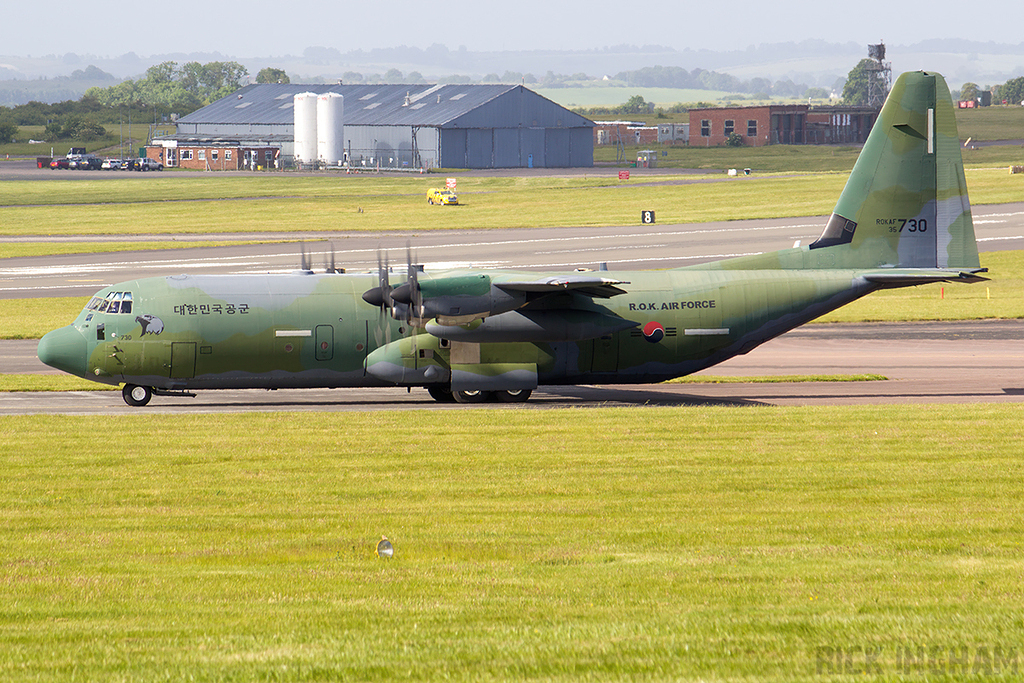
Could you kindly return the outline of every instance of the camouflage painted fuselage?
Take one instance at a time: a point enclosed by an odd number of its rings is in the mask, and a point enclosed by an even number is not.
[[[615,273],[627,293],[600,302],[573,292],[547,297],[534,310],[596,312],[634,323],[632,328],[583,340],[536,342],[449,342],[389,317],[360,299],[361,293],[376,284],[374,275],[312,274],[166,277],[124,282],[97,294],[100,300],[113,292],[132,292],[133,305],[130,313],[84,310],[65,333],[82,348],[82,365],[62,367],[68,372],[102,382],[139,384],[169,389],[323,387],[369,386],[401,383],[380,380],[366,370],[372,353],[392,346],[392,360],[413,366],[451,368],[452,360],[484,365],[518,364],[535,367],[538,384],[653,382],[688,374],[731,357],[875,289],[851,271],[676,271]]]

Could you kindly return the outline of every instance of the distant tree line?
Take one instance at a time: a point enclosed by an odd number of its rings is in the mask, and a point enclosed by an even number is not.
[[[168,61],[149,68],[141,79],[131,79],[106,87],[90,87],[80,99],[50,104],[35,101],[11,107],[0,107],[0,143],[8,142],[18,135],[18,126],[45,126],[44,138],[48,141],[72,139],[84,141],[94,140],[107,134],[102,125],[130,121],[132,116],[138,122],[154,121],[170,113],[184,115],[234,92],[243,86],[249,70],[235,62],[212,62],[205,64],[190,62],[180,66],[176,62]],[[259,71],[256,81],[266,83],[291,82],[284,70],[269,67]],[[83,72],[74,72],[81,77],[98,78],[102,72],[90,66]]]
[[[772,96],[793,97],[828,97],[828,92],[820,88],[810,88],[805,84],[798,84],[788,79],[774,82],[764,78],[756,78],[745,81],[729,75],[697,68],[691,71],[678,67],[655,66],[616,74],[611,80],[628,86],[715,90],[756,95],[765,98]],[[533,74],[507,70],[502,74],[492,72],[479,79],[464,75],[453,75],[430,80],[439,83],[520,83],[547,88],[575,87],[600,80],[583,72],[571,74],[560,74],[549,71],[539,78]],[[393,68],[383,74],[375,73],[364,74],[352,71],[342,73],[342,82],[348,84],[404,83],[415,84],[428,82],[420,72],[412,71],[407,74]]]
[[[980,87],[976,83],[970,82],[964,83],[959,92],[953,92],[957,100],[978,100],[983,92],[991,92],[992,103],[1000,103],[1005,102],[1011,105],[1019,105],[1024,103],[1024,77],[1017,77],[998,85]]]
[[[620,72],[614,76],[614,80],[624,82],[630,86],[714,90],[739,93],[747,93],[760,96],[804,97],[810,88],[805,84],[798,84],[789,79],[774,82],[765,78],[755,78],[745,81],[728,74],[698,68],[690,71],[680,67],[653,66],[631,71]],[[815,90],[825,92],[819,88]]]
[[[962,85],[959,90],[952,90],[951,95],[955,101],[979,101],[985,92],[991,93],[991,104],[999,104],[1006,103],[1012,105],[1020,105],[1024,99],[1024,76],[1007,80],[1004,84],[980,86],[973,82],[967,82]]]
[[[204,64],[189,62],[179,66],[175,61],[167,61],[147,69],[145,76],[137,80],[128,79],[118,84],[106,88],[94,87],[86,91],[85,96],[93,98],[102,104],[111,107],[126,107],[132,105],[140,105],[166,113],[186,114],[231,94],[243,86],[243,81],[248,74],[247,68],[236,62],[211,62]]]

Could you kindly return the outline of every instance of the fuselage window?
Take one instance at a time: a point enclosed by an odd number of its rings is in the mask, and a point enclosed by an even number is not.
[[[125,314],[130,314],[132,311],[132,292],[124,292],[123,298],[121,306],[121,312]]]
[[[106,312],[114,314],[121,312],[120,311],[122,292],[117,292],[112,295],[112,298],[110,304]]]

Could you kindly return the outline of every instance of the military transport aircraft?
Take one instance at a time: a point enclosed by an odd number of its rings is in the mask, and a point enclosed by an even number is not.
[[[394,280],[387,262],[380,263],[377,273],[356,274],[297,272],[292,274],[200,276],[179,275],[122,282],[98,292],[71,325],[49,332],[40,341],[37,354],[44,363],[77,376],[123,387],[123,399],[132,406],[146,405],[153,395],[193,396],[200,389],[384,386],[424,387],[438,401],[525,401],[539,384],[650,383],[690,374],[751,350],[770,339],[874,291],[933,282],[983,281],[950,95],[942,76],[930,72],[903,73],[894,86],[819,239],[807,246],[663,271],[633,272],[594,271],[544,275],[498,270],[425,271],[411,262]]]

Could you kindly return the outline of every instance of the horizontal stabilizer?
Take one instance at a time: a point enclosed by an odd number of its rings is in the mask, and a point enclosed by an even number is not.
[[[887,287],[898,287],[941,282],[953,282],[972,283],[990,280],[977,274],[987,272],[987,268],[964,270],[934,270],[912,269],[876,271],[861,274],[864,280]]]

